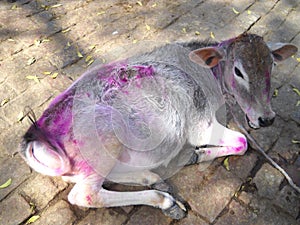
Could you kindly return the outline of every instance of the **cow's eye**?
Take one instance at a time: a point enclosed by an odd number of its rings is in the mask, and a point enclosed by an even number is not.
[[[241,71],[236,67],[234,69],[235,75],[243,79],[244,79],[244,77]]]

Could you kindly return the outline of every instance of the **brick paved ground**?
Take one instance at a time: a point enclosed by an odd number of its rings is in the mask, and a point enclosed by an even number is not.
[[[13,183],[8,187],[0,190],[0,225],[25,224],[30,217],[36,215],[41,216],[34,224],[131,224],[160,224],[164,225],[209,224],[280,224],[295,225],[300,223],[300,197],[286,182],[281,174],[267,163],[261,156],[251,149],[242,157],[229,157],[230,171],[225,170],[221,159],[216,160],[205,170],[201,172],[198,166],[187,167],[170,179],[183,198],[187,200],[191,208],[187,217],[180,221],[173,221],[154,208],[143,206],[90,210],[70,205],[66,199],[72,185],[65,183],[59,178],[52,178],[40,175],[30,170],[17,153],[20,137],[29,125],[27,121],[17,122],[25,105],[32,107],[38,117],[47,106],[52,98],[63,90],[87,68],[105,59],[118,57],[123,52],[116,47],[130,44],[139,48],[141,40],[147,40],[164,42],[177,40],[204,39],[214,35],[217,40],[229,38],[247,30],[264,36],[266,40],[291,42],[300,47],[300,2],[296,0],[190,0],[157,1],[147,0],[136,1],[132,0],[93,0],[21,0],[14,3],[0,2],[0,148],[0,185],[11,178]],[[300,57],[299,53],[279,67],[273,78],[273,89],[278,89],[278,95],[272,99],[274,109],[278,115],[275,124],[271,127],[251,132],[269,154],[286,168],[299,184],[300,153],[300,109],[299,103],[300,97],[292,88],[300,88],[300,66],[296,59]],[[37,81],[27,76],[36,76]],[[51,78],[56,72],[57,78]]]

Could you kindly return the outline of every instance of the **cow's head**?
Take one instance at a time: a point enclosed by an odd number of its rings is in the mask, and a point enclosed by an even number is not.
[[[233,95],[240,106],[246,115],[249,125],[253,128],[265,127],[271,125],[275,118],[275,113],[272,111],[270,102],[271,98],[270,88],[271,84],[270,78],[274,63],[280,62],[288,58],[297,52],[297,47],[291,44],[278,43],[268,44],[264,42],[262,37],[252,34],[245,33],[237,37],[220,43],[216,46],[208,47],[195,50],[190,55],[191,60],[207,68],[213,68],[214,72],[221,84],[229,93]]]

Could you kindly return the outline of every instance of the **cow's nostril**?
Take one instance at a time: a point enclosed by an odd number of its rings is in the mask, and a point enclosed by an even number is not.
[[[275,117],[271,118],[264,118],[260,117],[258,118],[259,124],[261,127],[266,127],[272,125],[275,119]]]

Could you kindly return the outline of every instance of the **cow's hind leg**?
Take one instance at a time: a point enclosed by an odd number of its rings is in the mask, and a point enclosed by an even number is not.
[[[162,180],[159,175],[147,170],[143,170],[145,171],[135,171],[123,173],[117,172],[119,173],[114,173],[114,172],[108,175],[106,178],[107,179],[113,182],[118,183],[134,185],[150,186],[151,185],[158,182],[161,182]]]
[[[148,170],[143,170],[145,171],[136,171],[123,173],[113,173],[107,176],[106,179],[113,182],[122,184],[146,186],[154,188],[154,189],[166,192],[172,192],[172,187],[168,184],[157,174]]]
[[[102,187],[102,183],[97,182],[92,184],[88,183],[79,183],[75,185],[69,194],[68,199],[70,203],[85,207],[111,207],[133,205],[147,205],[159,208],[168,216],[175,219],[179,219],[183,218],[186,214],[186,209],[183,203],[177,200],[171,195],[168,193],[156,190],[151,190],[128,192],[123,192],[111,191],[107,190]]]

